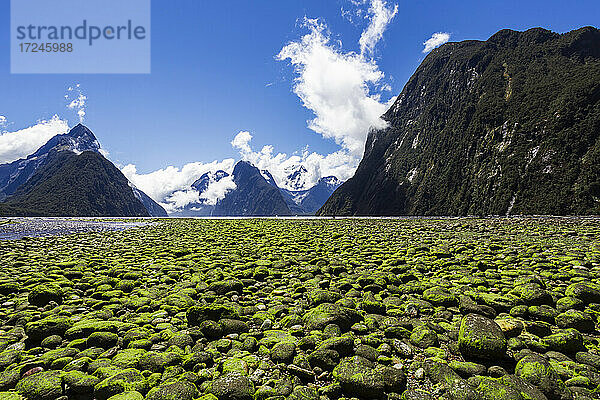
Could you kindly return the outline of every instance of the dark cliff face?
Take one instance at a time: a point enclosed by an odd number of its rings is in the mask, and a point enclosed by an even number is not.
[[[319,211],[321,215],[423,215],[600,214],[600,30],[587,27],[561,35],[539,28],[521,32],[502,30],[485,42],[473,41],[449,43],[431,52],[419,67],[384,118],[389,124],[388,128],[370,133],[363,158],[353,178],[340,187]]]

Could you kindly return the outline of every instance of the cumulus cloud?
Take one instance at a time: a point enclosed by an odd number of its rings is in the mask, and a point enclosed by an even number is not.
[[[383,34],[398,11],[398,6],[397,4],[392,7],[388,7],[385,1],[381,0],[372,0],[368,11],[370,16],[370,22],[366,30],[362,34],[359,41],[361,51],[361,55],[372,54],[374,51],[376,44],[383,38]]]
[[[177,191],[168,196],[165,203],[161,203],[167,212],[174,212],[182,209],[189,204],[198,203],[199,201],[199,193],[192,189],[186,189]]]
[[[435,33],[426,41],[422,44],[425,46],[422,52],[424,53],[428,53],[434,49],[446,43],[450,40],[450,34],[443,32]]]
[[[69,129],[67,121],[61,119],[55,115],[51,119],[38,121],[36,125],[12,132],[2,132],[0,135],[0,164],[7,163],[26,157],[34,152],[51,138],[56,135],[66,133]],[[4,124],[6,124],[6,119],[4,119]]]
[[[0,128],[4,128],[5,127],[7,122],[7,118],[4,116],[0,115]]]
[[[173,212],[199,200],[199,193],[191,189],[191,185],[205,173],[220,170],[231,173],[235,162],[233,159],[226,159],[222,161],[214,161],[210,163],[206,163],[196,162],[187,164],[180,168],[171,166],[145,174],[138,174],[136,166],[132,164],[127,165],[121,169],[124,175],[137,187],[144,192],[154,200],[158,202],[169,212]]]
[[[367,135],[370,127],[383,128],[387,125],[381,118],[390,105],[381,99],[382,94],[388,87],[384,81],[385,76],[374,61],[354,52],[344,52],[331,41],[331,36],[325,24],[317,20],[305,18],[303,25],[310,31],[299,40],[287,44],[276,57],[280,60],[288,60],[293,65],[296,76],[293,91],[301,99],[303,106],[314,112],[315,118],[308,122],[308,127],[325,138],[332,139],[344,149],[356,156],[362,155]],[[362,37],[373,38],[372,33],[364,33]],[[369,44],[371,39],[364,39],[365,45]],[[373,19],[366,32],[374,25]],[[379,27],[372,32],[378,32]]]
[[[80,86],[80,84],[77,84],[73,87],[69,87],[67,95],[65,95],[65,100],[70,101],[67,107],[68,109],[75,110],[79,118],[80,123],[83,123],[86,113],[86,108],[87,96],[84,95]]]
[[[206,189],[199,197],[205,204],[212,205],[216,205],[218,201],[224,198],[229,191],[236,189],[236,185],[233,180],[233,175],[228,175],[230,176],[224,177],[217,181],[212,177]]]
[[[239,152],[246,153],[251,152],[251,148],[250,148],[249,144],[252,138],[252,136],[249,132],[245,131],[240,131],[234,138],[231,142],[232,147],[241,151]]]

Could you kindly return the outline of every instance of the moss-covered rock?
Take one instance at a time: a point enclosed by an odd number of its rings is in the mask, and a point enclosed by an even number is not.
[[[115,395],[130,391],[137,391],[144,393],[148,390],[147,383],[140,371],[131,368],[131,369],[120,370],[95,385],[94,390],[94,395],[97,400],[106,400]]]
[[[571,328],[569,329],[565,329],[551,335],[547,336],[542,339],[542,343],[546,345],[549,349],[563,353],[570,354],[574,354],[585,349],[583,343],[583,339],[581,333],[575,329]]]
[[[249,378],[239,373],[229,373],[218,378],[209,384],[208,391],[220,400],[250,400],[253,398],[254,390],[254,385],[249,379]]]
[[[274,362],[281,362],[286,363],[290,362],[293,358],[296,347],[295,343],[291,342],[280,342],[275,344],[271,350],[270,354],[271,358]]]
[[[52,301],[58,304],[61,304],[63,300],[63,291],[61,287],[57,285],[49,283],[44,283],[34,286],[33,288],[29,293],[28,298],[28,302],[36,306],[42,307],[46,305]]]
[[[136,391],[127,391],[110,397],[108,400],[144,400],[144,397],[140,392]]]
[[[500,380],[488,377],[481,377],[479,380],[479,384],[475,390],[480,394],[482,400],[525,400],[521,392],[517,389],[502,383]]]
[[[197,388],[193,383],[186,381],[178,381],[180,382],[164,383],[150,390],[146,396],[146,400],[191,400],[195,399],[198,392]]]
[[[437,287],[429,288],[423,292],[423,298],[427,301],[434,305],[439,306],[443,306],[447,307],[457,305],[458,303],[456,296],[447,289],[443,287]]]
[[[415,345],[422,348],[426,348],[438,345],[438,337],[436,332],[425,324],[419,326],[413,330],[410,336],[410,341]]]
[[[461,353],[467,357],[478,359],[493,359],[502,358],[506,350],[507,342],[501,329],[496,322],[480,315],[474,314],[469,314],[463,318],[460,327],[458,338],[458,345]]]
[[[523,379],[533,385],[541,391],[547,396],[552,399],[559,398],[565,391],[564,383],[552,367],[549,361],[538,355],[529,355],[522,358],[517,364],[515,368],[515,375]]]
[[[368,361],[355,357],[343,359],[333,371],[333,377],[341,386],[343,390],[347,395],[352,396],[356,395],[360,397],[375,399],[383,397],[385,385],[383,373],[369,365]]]
[[[62,378],[64,374],[62,371],[43,371],[28,376],[20,380],[16,387],[16,392],[27,398],[29,400],[54,400],[63,395],[63,382]]]
[[[0,391],[0,400],[28,400],[19,394],[14,392],[13,392],[2,391],[1,393]]]
[[[197,325],[206,320],[218,321],[223,318],[237,319],[240,316],[235,308],[221,304],[209,304],[211,305],[199,306],[195,306],[191,307],[187,310],[186,315],[188,322],[191,326]]]
[[[118,341],[118,334],[111,332],[94,332],[87,338],[86,345],[89,347],[97,347],[107,349],[116,345]]]
[[[570,309],[560,314],[556,318],[556,325],[560,328],[573,328],[581,332],[585,333],[589,333],[595,331],[595,323],[592,317],[587,313],[577,310]]]
[[[487,369],[484,365],[471,362],[463,362],[454,360],[449,363],[449,367],[459,374],[461,377],[466,378],[477,375],[484,375]]]
[[[566,289],[565,294],[567,296],[574,297],[579,299],[585,303],[600,303],[600,284],[589,282],[579,282],[571,285]]]
[[[348,331],[352,325],[362,319],[359,313],[355,310],[341,306],[337,304],[327,303],[323,303],[307,312],[303,319],[306,329],[311,330],[321,330],[330,324],[336,324],[344,331]]]
[[[99,378],[89,375],[80,371],[68,371],[63,376],[63,380],[67,388],[67,393],[71,395],[92,395],[94,391],[94,387],[100,382]]]
[[[25,330],[30,339],[34,341],[39,342],[48,337],[53,336],[62,336],[67,330],[73,326],[73,322],[69,317],[57,316],[52,315],[45,318],[27,323],[25,327]]]

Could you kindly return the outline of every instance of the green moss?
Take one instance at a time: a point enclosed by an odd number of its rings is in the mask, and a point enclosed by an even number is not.
[[[48,316],[48,317],[28,323],[25,328],[27,335],[34,341],[40,341],[47,337],[55,335],[62,336],[73,324],[72,320],[68,317],[56,316]]]
[[[113,358],[111,363],[117,367],[124,368],[135,368],[139,367],[141,358],[146,354],[146,351],[142,349],[126,349],[117,353]]]
[[[33,400],[54,400],[63,394],[62,378],[64,373],[60,371],[43,371],[24,378],[20,380],[16,387],[17,392],[28,399]]]
[[[144,400],[144,396],[140,393],[136,391],[127,391],[122,393],[112,396],[107,400]]]

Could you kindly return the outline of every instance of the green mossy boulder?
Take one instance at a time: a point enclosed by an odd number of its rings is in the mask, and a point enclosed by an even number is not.
[[[13,392],[2,391],[1,393],[0,391],[0,400],[28,400],[19,394],[14,392]]]
[[[593,318],[587,313],[577,310],[570,309],[560,314],[556,317],[556,325],[560,328],[572,328],[576,329],[581,332],[586,333],[592,333],[595,329],[595,324]]]
[[[423,298],[427,301],[436,306],[443,306],[448,307],[458,305],[457,297],[446,288],[442,287],[434,287],[428,289],[423,292]]]
[[[37,284],[29,293],[28,298],[29,303],[36,306],[41,307],[46,305],[52,301],[58,304],[61,304],[63,300],[63,291],[61,287],[57,285],[49,283]]]
[[[62,378],[64,374],[62,371],[43,371],[28,376],[20,380],[16,387],[16,392],[20,394],[29,400],[54,400],[63,395],[63,380]]]
[[[86,345],[89,347],[96,347],[100,348],[107,349],[116,345],[118,341],[118,334],[111,332],[94,332],[87,338]]]
[[[413,330],[410,336],[410,341],[416,346],[422,348],[426,348],[438,345],[438,337],[436,332],[425,324],[419,326]]]
[[[223,318],[235,319],[239,318],[239,315],[235,308],[221,304],[209,304],[211,305],[199,306],[194,306],[189,308],[186,313],[188,324],[192,326],[196,326],[206,320],[218,321]]]
[[[572,328],[561,330],[556,333],[547,336],[542,339],[542,343],[548,347],[551,350],[567,354],[574,354],[585,349],[583,342],[583,338],[580,332]]]
[[[384,393],[385,383],[383,373],[372,367],[368,361],[357,357],[343,359],[333,370],[333,377],[341,386],[343,390],[347,395],[373,399],[383,398]]]
[[[328,324],[336,324],[344,331],[348,331],[354,323],[358,322],[362,319],[359,313],[355,310],[341,306],[337,304],[327,303],[323,303],[316,307],[309,310],[303,318],[306,330],[323,330]]]
[[[164,383],[150,390],[146,396],[146,400],[192,400],[196,398],[198,391],[196,387],[193,383],[186,381],[177,381],[179,382]]]
[[[254,393],[254,386],[250,379],[242,374],[238,373],[230,373],[222,376],[211,382],[208,388],[208,391],[220,400],[252,400]]]
[[[537,388],[542,392],[550,399],[560,399],[562,394],[565,392],[564,384],[555,371],[548,360],[538,355],[529,355],[522,358],[517,364],[515,368],[515,375],[523,379]]]
[[[585,303],[600,303],[600,284],[597,284],[589,282],[581,283],[575,283],[571,285],[566,289],[565,294],[567,296],[574,297],[579,299]]]
[[[94,386],[94,395],[97,400],[106,400],[115,395],[130,391],[138,391],[144,394],[148,389],[147,383],[141,372],[135,369],[125,369],[111,375]]]
[[[486,359],[490,360],[503,358],[506,350],[507,341],[501,329],[497,323],[492,320],[477,314],[469,314],[462,319],[458,337],[458,345],[461,352],[465,357],[479,359]]]
[[[35,321],[30,322],[26,324],[25,329],[26,333],[32,341],[39,342],[48,337],[53,336],[63,336],[67,330],[73,326],[73,323],[71,319],[67,317],[57,316],[48,316],[48,317]]]
[[[127,391],[110,397],[108,400],[144,400],[144,397],[140,392],[136,391]]]

